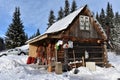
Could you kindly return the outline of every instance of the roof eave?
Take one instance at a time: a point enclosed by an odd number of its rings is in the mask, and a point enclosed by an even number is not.
[[[26,43],[28,44],[36,42],[40,40],[42,40],[48,37],[48,34],[42,34],[44,35],[40,35],[34,38],[27,41]]]

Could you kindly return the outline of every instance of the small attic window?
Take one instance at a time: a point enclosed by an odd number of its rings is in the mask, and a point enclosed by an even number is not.
[[[79,19],[80,23],[80,30],[89,30],[90,28],[90,24],[89,17],[87,16],[80,15]]]

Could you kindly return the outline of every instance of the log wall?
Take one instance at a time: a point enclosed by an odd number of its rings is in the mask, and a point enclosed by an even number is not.
[[[103,66],[105,65],[107,59],[106,58],[104,54],[106,54],[104,49],[104,45],[102,44],[96,44],[98,43],[94,44],[96,43],[91,44],[87,44],[83,43],[74,42],[74,47],[72,49],[68,48],[67,50],[68,54],[67,52],[68,58],[67,62],[68,61],[69,62],[73,62],[74,61],[73,52],[74,50],[75,56],[75,61],[82,61],[82,57],[86,58],[85,57],[85,50],[88,52],[89,56],[89,58],[84,60],[86,61],[84,62],[89,61],[97,62],[96,63],[96,65]],[[65,55],[64,50],[60,50],[59,52],[58,50],[58,61],[62,62],[63,64],[65,60],[64,55],[64,53]]]

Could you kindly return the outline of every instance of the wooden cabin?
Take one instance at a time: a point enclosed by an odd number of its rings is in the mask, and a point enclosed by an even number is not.
[[[86,5],[82,7],[60,20],[56,22],[51,26],[47,30],[44,34],[36,37],[26,42],[29,43],[29,56],[34,57],[36,57],[36,51],[39,46],[41,46],[44,53],[44,56],[47,60],[49,64],[52,60],[58,61],[56,62],[69,63],[75,61],[80,61],[84,59],[84,62],[88,61],[95,62],[96,65],[105,66],[106,66],[107,62],[107,56],[106,45],[107,37],[103,29],[96,19],[95,19],[93,15],[89,9],[87,5]],[[85,56],[87,55],[87,57]],[[87,51],[87,54],[86,53]]]

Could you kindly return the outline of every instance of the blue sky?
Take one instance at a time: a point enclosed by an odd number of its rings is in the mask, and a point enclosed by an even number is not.
[[[38,28],[39,28],[41,34],[43,34],[45,31],[47,27],[48,19],[49,14],[50,10],[53,10],[55,14],[56,18],[57,16],[57,14],[60,8],[60,7],[64,8],[64,1],[66,0],[0,0],[0,37],[4,37],[5,34],[10,24],[12,23],[13,13],[15,11],[15,7],[18,6],[20,7],[21,17],[21,19],[23,23],[25,31],[28,35],[29,36],[30,36],[35,33]],[[88,4],[89,9],[93,12],[96,13],[96,12],[100,12],[102,7],[105,11],[106,9],[107,3],[110,2],[110,5],[111,3],[114,11],[115,13],[116,11],[120,12],[120,0],[76,0],[77,5],[77,9],[78,8],[86,4]],[[72,2],[72,0],[69,0],[70,5]]]

